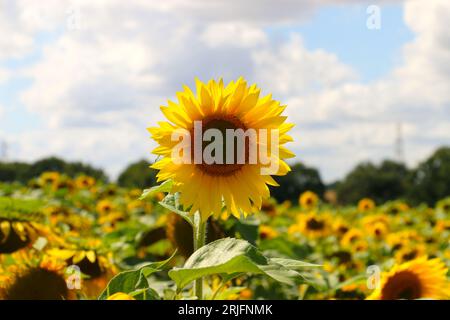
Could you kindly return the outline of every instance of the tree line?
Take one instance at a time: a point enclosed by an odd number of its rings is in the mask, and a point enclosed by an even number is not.
[[[450,195],[450,147],[441,147],[414,168],[408,168],[405,164],[389,160],[376,164],[369,162],[360,163],[341,180],[328,185],[324,183],[318,170],[299,162],[291,165],[292,172],[282,177],[274,177],[280,186],[272,189],[270,194],[280,202],[287,200],[297,202],[299,194],[307,190],[313,191],[323,198],[342,205],[354,204],[362,198],[368,197],[380,204],[391,200],[402,199],[413,206],[422,203],[433,205],[441,199]],[[57,171],[72,177],[82,174],[86,174],[104,182],[109,182],[108,177],[103,170],[80,162],[67,162],[54,156],[31,163],[17,162],[0,162],[0,182],[17,182],[25,184],[31,179],[37,177],[45,171]],[[143,189],[156,184],[156,170],[149,169],[150,163],[144,159],[129,165],[118,177],[117,184],[124,187]]]

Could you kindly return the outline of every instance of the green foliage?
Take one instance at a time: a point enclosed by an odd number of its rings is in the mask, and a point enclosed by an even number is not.
[[[355,168],[346,176],[344,180],[336,185],[336,189],[338,196],[339,202],[345,204],[355,203],[365,197],[371,198],[378,203],[383,203],[387,201],[405,197],[408,186],[409,171],[404,164],[398,163],[392,161],[386,160],[378,166],[371,163],[362,163]]]
[[[139,161],[131,164],[119,175],[118,182],[120,186],[131,188],[138,188],[143,189],[156,184],[156,176],[157,170],[150,168],[151,163],[144,160]]]
[[[0,163],[0,182],[19,182],[25,184],[33,178],[38,178],[43,172],[50,171],[54,171],[62,173],[71,177],[75,177],[82,174],[87,175],[106,182],[108,180],[106,174],[101,170],[80,162],[67,162],[61,159],[54,157],[51,157],[42,159],[30,164],[19,162],[12,162]]]
[[[193,281],[202,277],[213,275],[219,275],[224,279],[230,279],[244,273],[261,274],[265,275],[280,282],[293,285],[294,284],[303,282],[305,278],[299,271],[316,266],[305,262],[287,259],[273,258],[268,258],[261,254],[256,247],[244,240],[229,238],[225,238],[210,243],[202,247],[198,250],[187,260],[182,268],[175,268],[169,271],[169,275],[175,282],[180,290]]]
[[[5,182],[12,182],[16,181],[24,183],[29,180],[29,175],[30,165],[26,163],[18,162],[0,162],[0,181]]]
[[[225,222],[225,227],[227,231],[227,234],[231,234],[235,235],[239,238],[243,239],[249,242],[254,246],[258,238],[258,233],[260,222],[255,218],[250,216],[245,219],[238,219],[234,216],[230,216]]]
[[[179,193],[174,193],[176,194],[168,194],[159,204],[165,208],[179,215],[184,219],[192,226],[194,226],[195,222],[195,217],[189,214],[189,212],[184,211],[182,206],[179,203]],[[164,184],[163,184],[158,187],[163,188],[164,188]]]
[[[430,205],[434,205],[437,201],[450,195],[450,147],[442,147],[435,152],[432,156],[425,161],[419,164],[417,168],[412,172],[411,183],[411,188],[408,195],[409,200],[414,204],[424,202]]]
[[[111,279],[104,291],[100,294],[99,299],[104,300],[116,293],[120,292],[128,294],[139,300],[159,300],[160,298],[157,292],[151,288],[148,279],[151,275],[164,270],[169,262],[175,257],[175,251],[172,256],[166,260],[159,262],[154,262],[146,264],[134,270],[125,271],[120,273]]]
[[[144,189],[142,194],[139,199],[140,200],[144,200],[155,195],[157,192],[167,193],[171,191],[173,185],[173,181],[171,180],[167,180],[165,181],[159,185],[154,186],[148,189]]]
[[[271,188],[271,194],[279,203],[289,199],[291,202],[296,203],[300,194],[308,190],[312,191],[322,197],[325,190],[325,186],[321,179],[319,172],[314,168],[308,167],[301,163],[298,163],[291,166],[291,172],[284,176],[274,177],[280,186]]]

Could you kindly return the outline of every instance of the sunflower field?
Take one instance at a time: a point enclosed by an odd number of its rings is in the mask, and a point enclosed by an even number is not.
[[[411,207],[401,200],[376,205],[370,198],[361,199],[357,206],[339,206],[323,201],[314,192],[308,191],[298,195],[298,202],[287,201],[280,203],[270,197],[268,185],[278,185],[272,177],[287,175],[290,169],[285,159],[295,156],[284,145],[293,140],[287,133],[292,127],[282,115],[285,107],[270,96],[261,97],[259,88],[240,79],[225,86],[224,81],[197,82],[196,94],[188,88],[177,94],[178,102],[169,101],[168,106],[160,108],[167,120],[148,130],[158,146],[153,151],[159,158],[152,167],[158,170],[158,184],[145,190],[125,188],[99,181],[90,176],[80,175],[74,178],[57,172],[46,172],[26,185],[13,183],[0,184],[0,299],[70,299],[131,300],[218,299],[229,300],[270,299],[450,299],[450,284],[448,270],[450,263],[450,197],[441,200],[433,207],[425,205]],[[268,174],[261,174],[262,163],[253,164],[245,157],[236,162],[178,163],[174,157],[175,142],[169,138],[179,129],[195,134],[195,121],[203,121],[202,129],[214,129],[220,133],[230,129],[277,129],[280,135],[263,143],[261,130],[256,134],[259,147],[264,145],[276,170]],[[246,152],[252,147],[244,143],[236,148],[232,160],[242,147]],[[225,159],[229,150],[224,145],[221,155]],[[200,142],[200,148],[204,151],[210,146]],[[184,152],[189,160],[195,156]]]

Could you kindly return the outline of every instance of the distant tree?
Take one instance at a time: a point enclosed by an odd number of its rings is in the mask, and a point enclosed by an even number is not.
[[[16,162],[0,163],[0,181],[7,182],[11,182],[15,181],[25,183],[29,181],[30,179],[38,177],[44,172],[49,171],[56,171],[67,175],[73,177],[83,174],[91,176],[99,180],[106,181],[108,180],[106,174],[101,170],[93,167],[89,165],[78,162],[67,162],[61,159],[54,157],[44,158],[31,164]]]
[[[271,188],[271,195],[280,202],[282,201],[289,200],[295,203],[297,202],[300,194],[308,190],[312,191],[322,197],[325,190],[325,186],[321,179],[319,172],[314,168],[308,167],[301,163],[297,163],[291,166],[291,171],[287,175],[273,178],[281,185],[279,187]]]
[[[152,164],[145,160],[141,160],[131,164],[119,175],[118,180],[118,184],[121,186],[131,188],[141,188],[141,189],[150,187],[156,184],[156,176],[157,170],[148,167]]]
[[[439,200],[450,195],[450,147],[441,147],[429,158],[425,161],[419,164],[417,168],[411,173],[411,188],[408,197],[410,202],[417,204],[424,202],[430,205],[434,205]]]
[[[48,157],[50,158],[45,158],[37,161],[32,164],[29,171],[30,178],[39,176],[40,175],[44,172],[49,171],[54,171],[62,173],[64,172],[67,166],[67,163],[63,160],[56,157]]]
[[[43,172],[50,171],[55,171],[66,174],[71,177],[75,177],[82,174],[88,175],[93,177],[99,180],[106,181],[108,180],[106,175],[103,170],[95,168],[90,165],[79,162],[67,162],[59,158],[55,157],[49,157],[37,161],[31,165],[29,173],[29,178],[40,176]]]
[[[30,166],[30,165],[25,163],[19,162],[1,162],[0,165],[0,182],[9,182],[20,181],[18,182],[26,181],[28,178],[28,173]]]
[[[335,187],[337,192],[339,202],[345,204],[353,204],[365,197],[369,197],[379,203],[383,203],[387,201],[405,197],[407,191],[409,171],[407,167],[403,164],[388,160],[384,160],[379,166],[377,166],[369,162],[357,165],[342,181],[337,183]]]
[[[73,177],[77,176],[81,174],[87,175],[95,178],[98,180],[106,182],[108,181],[108,178],[104,171],[100,169],[92,167],[91,165],[86,164],[79,162],[68,162],[65,171],[65,173],[70,176]]]

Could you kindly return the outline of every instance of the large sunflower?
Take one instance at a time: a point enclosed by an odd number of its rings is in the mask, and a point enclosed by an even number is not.
[[[446,275],[447,269],[442,261],[435,259],[428,260],[425,256],[399,265],[395,265],[390,271],[383,274],[382,275],[380,284],[367,299],[374,300],[418,299],[421,298],[436,299],[448,299],[450,296],[450,286]]]
[[[259,153],[264,146],[267,159],[279,168],[272,175],[285,175],[291,168],[282,160],[295,156],[282,145],[293,140],[286,133],[294,126],[285,123],[286,117],[281,115],[285,108],[270,96],[260,97],[260,90],[256,85],[248,86],[247,82],[241,78],[224,86],[223,81],[210,81],[206,84],[196,79],[197,94],[193,93],[188,87],[184,86],[184,91],[177,94],[178,103],[169,101],[167,107],[160,107],[169,122],[159,122],[159,127],[149,128],[152,138],[160,145],[152,152],[162,157],[152,168],[159,169],[158,182],[170,179],[174,182],[172,192],[179,192],[181,205],[192,214],[199,210],[204,220],[212,214],[220,214],[223,203],[229,212],[238,217],[252,212],[252,206],[261,207],[262,200],[269,198],[269,185],[278,185],[269,174],[263,174],[261,169],[268,166],[258,157],[256,162],[249,159],[250,150],[254,150],[255,143]],[[252,128],[256,134],[253,144],[248,138],[238,149],[234,146],[234,161],[227,161],[233,157],[227,154],[227,144],[232,142],[225,139],[225,143],[220,144],[223,152],[218,161],[211,162],[203,161],[199,164],[195,159],[195,141],[189,155],[183,152],[182,159],[191,159],[190,163],[177,161],[172,153],[180,141],[172,138],[176,132],[189,132],[190,142],[199,140],[198,131],[194,131],[196,121],[201,121],[202,132],[211,129],[216,129],[226,138],[227,129],[247,131]],[[206,144],[203,139],[200,146],[202,155],[213,142]],[[278,130],[278,144],[272,137],[273,130]],[[236,155],[240,152],[246,155],[239,162]],[[259,129],[266,129],[265,133]]]

